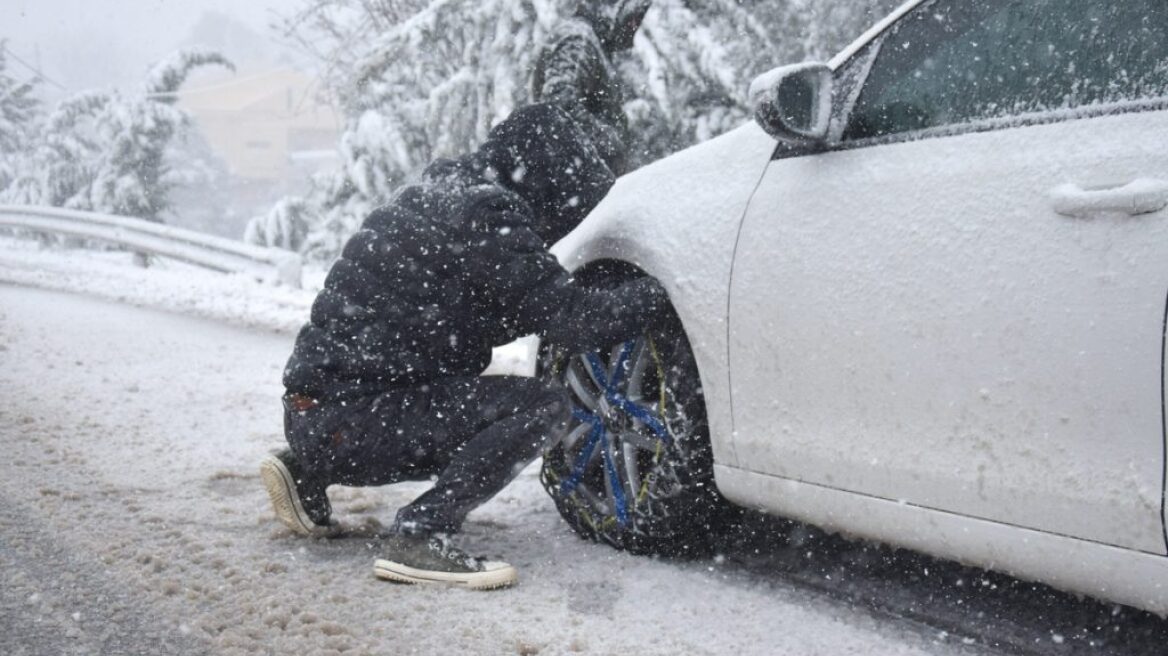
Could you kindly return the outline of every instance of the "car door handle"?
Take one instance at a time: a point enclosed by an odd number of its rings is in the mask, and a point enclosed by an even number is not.
[[[1099,189],[1085,189],[1074,183],[1060,185],[1051,190],[1050,195],[1055,211],[1062,215],[1073,217],[1083,217],[1093,214],[1108,212],[1121,212],[1132,216],[1159,211],[1168,205],[1168,181],[1146,178],[1138,178],[1124,185]]]

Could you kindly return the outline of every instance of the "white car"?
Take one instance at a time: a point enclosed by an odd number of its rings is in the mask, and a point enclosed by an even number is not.
[[[599,353],[571,355],[545,344],[542,374],[567,381],[578,403],[573,428],[546,456],[542,478],[565,518],[582,534],[639,552],[673,552],[702,546],[724,499],[828,528],[974,564],[1163,614],[1168,612],[1168,541],[1165,526],[1165,330],[1168,275],[1168,4],[1161,0],[978,0],[915,0],[904,5],[828,63],[779,68],[754,82],[758,121],[623,177],[608,198],[555,251],[578,278],[601,287],[637,275],[655,276],[668,288],[676,318],[638,340]]]

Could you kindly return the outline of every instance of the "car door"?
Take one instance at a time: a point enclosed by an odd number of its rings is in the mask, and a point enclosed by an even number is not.
[[[839,69],[838,80],[859,79],[854,94],[838,85],[834,146],[823,152],[781,148],[752,199],[738,239],[731,289],[729,328],[735,451],[747,469],[807,483],[1154,553],[1164,553],[1163,345],[1168,277],[1168,3],[1158,0],[1101,3],[1084,0],[925,2]]]

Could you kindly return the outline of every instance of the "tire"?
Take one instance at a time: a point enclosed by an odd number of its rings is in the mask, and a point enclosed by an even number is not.
[[[569,354],[551,344],[541,348],[540,376],[564,384],[575,403],[568,431],[545,454],[540,478],[562,517],[580,536],[635,553],[671,556],[700,556],[708,554],[720,515],[727,506],[714,485],[708,426],[696,363],[680,322],[675,318],[631,341],[596,352]]]

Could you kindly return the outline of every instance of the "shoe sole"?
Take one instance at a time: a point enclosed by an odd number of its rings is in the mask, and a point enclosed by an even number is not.
[[[297,534],[310,537],[328,537],[336,533],[336,526],[322,526],[314,522],[305,511],[297,493],[293,477],[285,465],[275,456],[266,456],[260,466],[261,479],[268,494],[275,514],[282,523]]]
[[[502,565],[488,571],[469,573],[452,573],[417,569],[390,560],[376,559],[374,566],[374,574],[378,578],[395,582],[409,584],[443,585],[463,587],[476,590],[485,590],[509,587],[518,583],[517,571],[510,565]]]

